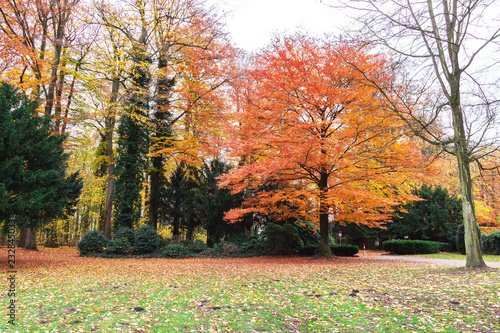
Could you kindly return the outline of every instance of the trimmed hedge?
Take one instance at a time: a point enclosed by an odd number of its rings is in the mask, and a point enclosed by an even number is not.
[[[500,254],[500,231],[495,231],[497,232],[494,232],[489,235],[482,235],[483,245],[483,247],[484,251],[498,255]]]
[[[428,241],[418,240],[391,240],[383,242],[383,247],[385,251],[395,254],[421,254],[438,253],[441,247],[439,242]]]
[[[359,252],[359,247],[355,245],[348,244],[344,244],[340,245],[341,244],[336,244],[331,246],[331,250],[334,255],[339,256],[353,256]]]
[[[318,251],[319,247],[316,245],[306,245],[299,250],[299,254],[304,255],[311,255],[309,256],[315,255]]]
[[[440,242],[439,244],[440,250],[439,248],[439,252],[452,252],[453,250],[453,244],[449,243]]]
[[[92,253],[96,253],[103,252],[107,246],[109,241],[100,231],[96,230],[91,230],[84,234],[81,240],[78,244],[78,248],[81,255],[86,255]]]
[[[134,253],[139,254],[151,253],[158,249],[160,246],[161,241],[161,237],[157,234],[155,229],[148,225],[144,225],[135,231]]]

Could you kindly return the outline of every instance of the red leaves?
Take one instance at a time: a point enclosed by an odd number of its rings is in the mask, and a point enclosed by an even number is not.
[[[226,217],[232,221],[251,211],[258,211],[268,214],[278,214],[284,218],[290,216],[311,218],[320,212],[334,213],[336,218],[366,223],[388,218],[390,206],[411,197],[404,196],[409,184],[406,179],[420,179],[425,173],[423,157],[409,138],[404,136],[403,124],[376,97],[376,91],[365,83],[361,75],[343,60],[346,56],[355,60],[358,67],[365,68],[381,79],[390,80],[392,73],[384,65],[384,57],[367,54],[346,44],[334,44],[298,35],[281,39],[253,59],[253,67],[247,70],[245,78],[237,86],[239,111],[233,117],[238,125],[228,143],[233,157],[243,157],[240,166],[221,179],[221,186],[227,186],[237,193],[247,188],[254,190],[270,182],[279,181],[282,186],[276,190],[255,192],[245,203],[246,208],[228,213]],[[321,201],[319,193],[325,193]]]

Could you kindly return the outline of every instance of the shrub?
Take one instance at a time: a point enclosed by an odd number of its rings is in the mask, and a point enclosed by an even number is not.
[[[299,251],[303,246],[303,242],[299,236],[297,228],[292,224],[279,225],[271,223],[268,223],[265,228],[266,242],[266,246],[268,251],[273,254],[287,254]]]
[[[497,232],[494,232],[489,235],[484,235],[482,236],[483,242],[483,247],[485,252],[488,252],[496,254],[500,254],[500,231],[495,231]]]
[[[90,230],[83,236],[81,240],[78,244],[78,248],[81,255],[86,255],[92,253],[96,253],[103,252],[108,245],[108,241],[104,235],[100,231],[96,230]]]
[[[310,221],[302,220],[294,224],[297,230],[298,234],[302,241],[305,247],[313,246],[317,247],[320,242],[320,235],[319,230],[316,229],[314,224]]]
[[[166,246],[162,253],[163,256],[167,258],[181,258],[186,256],[188,252],[188,249],[182,245],[178,244],[171,244]]]
[[[305,255],[309,255],[311,256],[316,254],[319,248],[317,245],[306,245],[299,250],[299,254]]]
[[[113,235],[113,239],[125,238],[131,246],[135,241],[135,235],[134,230],[126,226],[121,226],[114,231]]]
[[[144,225],[135,231],[134,253],[141,254],[149,253],[153,252],[159,248],[161,240],[161,237],[157,234],[155,229],[148,225]]]
[[[440,248],[440,243],[438,242],[417,240],[390,240],[383,243],[383,247],[385,251],[396,254],[422,254],[435,253],[439,252]]]
[[[353,256],[359,252],[359,250],[358,246],[349,244],[344,244],[340,245],[338,244],[334,244],[336,245],[331,246],[331,250],[334,255],[339,256]]]
[[[449,243],[440,242],[439,245],[439,251],[442,252],[452,252],[453,250],[453,244]]]
[[[464,255],[466,254],[465,243],[465,237],[464,226],[465,225],[461,224],[457,227],[456,236],[456,247],[458,252]]]
[[[198,240],[196,240],[187,246],[187,250],[190,252],[195,253],[199,253],[205,250],[207,247],[206,243],[203,242],[203,241],[196,239]]]
[[[223,242],[220,246],[222,250],[222,254],[225,256],[233,256],[237,254],[238,252],[238,248],[239,248],[237,244],[230,243],[226,242]]]
[[[106,252],[108,253],[117,254],[130,254],[133,252],[133,248],[131,244],[128,240],[128,239],[124,237],[120,237],[109,241]]]
[[[248,238],[245,242],[241,243],[239,247],[239,253],[243,255],[261,255],[265,253],[265,243],[262,239],[253,236]]]

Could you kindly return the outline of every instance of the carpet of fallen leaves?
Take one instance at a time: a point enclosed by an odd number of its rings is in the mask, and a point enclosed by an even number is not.
[[[17,326],[8,326],[6,314],[0,324],[0,332],[227,332],[231,331],[242,332],[500,332],[500,269],[473,270],[407,263],[370,260],[370,257],[322,259],[316,260],[305,257],[269,257],[218,259],[109,259],[80,257],[74,248],[52,249],[42,248],[39,252],[16,249],[16,278]],[[7,273],[7,249],[0,249],[0,258],[5,263],[0,269]],[[5,291],[1,295],[4,314],[9,300]]]

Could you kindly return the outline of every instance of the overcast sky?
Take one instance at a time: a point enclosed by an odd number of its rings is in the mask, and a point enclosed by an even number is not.
[[[248,51],[255,51],[269,43],[272,38],[273,32],[293,32],[300,28],[313,34],[323,35],[325,33],[338,33],[340,25],[345,22],[335,9],[326,6],[318,0],[210,0],[207,2],[216,4],[227,13],[225,20],[228,30],[235,45]]]

